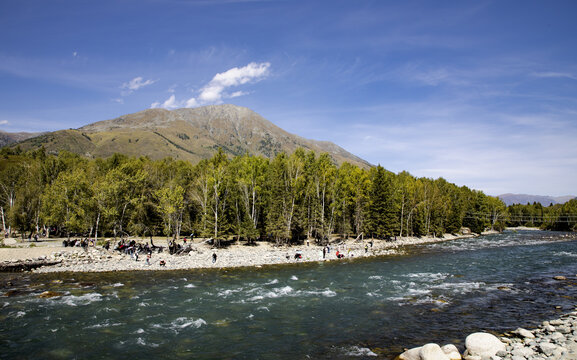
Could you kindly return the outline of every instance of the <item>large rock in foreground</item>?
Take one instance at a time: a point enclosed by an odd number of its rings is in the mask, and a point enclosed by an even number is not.
[[[415,348],[408,350],[401,354],[398,358],[400,360],[457,360],[462,359],[455,345],[450,344],[446,345],[441,348],[438,344],[431,343],[423,346]]]
[[[466,350],[464,356],[466,359],[469,356],[475,357],[476,356],[481,357],[481,358],[494,356],[497,352],[506,350],[505,344],[500,341],[497,337],[488,333],[478,332],[468,335],[465,341]]]
[[[450,360],[450,358],[446,355],[438,344],[430,343],[432,344],[427,344],[422,347],[420,351],[420,354],[421,360]]]

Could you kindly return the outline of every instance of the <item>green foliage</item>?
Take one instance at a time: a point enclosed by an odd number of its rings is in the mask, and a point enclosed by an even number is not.
[[[539,227],[543,229],[561,231],[577,231],[577,199],[573,199],[563,204],[551,204],[547,207],[543,207],[540,203],[526,204],[525,205],[517,204],[508,206],[506,210],[506,226],[516,226]]]
[[[105,159],[88,160],[64,151],[53,157],[40,150],[23,154],[4,151],[0,160],[0,215],[4,231],[18,230],[22,233],[31,233],[47,227],[56,227],[61,234],[81,233],[96,237],[133,235],[148,236],[163,234],[176,239],[183,233],[223,239],[233,236],[251,241],[262,237],[280,243],[299,242],[308,237],[322,243],[334,236],[376,237],[440,235],[446,232],[457,233],[464,225],[477,232],[492,228],[498,230],[513,222],[564,230],[575,229],[575,201],[545,209],[537,204],[505,208],[501,201],[465,187],[460,188],[441,179],[416,178],[406,172],[395,174],[379,166],[366,170],[347,163],[338,168],[327,154],[318,155],[299,149],[290,155],[280,152],[271,160],[246,154],[229,159],[221,148],[214,156],[195,165],[169,158],[154,161],[147,158],[133,158],[118,154]],[[566,219],[562,226],[550,219]]]

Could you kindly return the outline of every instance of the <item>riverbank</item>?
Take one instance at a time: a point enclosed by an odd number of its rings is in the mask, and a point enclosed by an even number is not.
[[[478,236],[474,234],[458,236],[447,234],[442,237],[424,238],[403,237],[393,241],[377,240],[350,240],[331,243],[327,252],[323,256],[323,247],[308,243],[298,246],[276,246],[272,243],[258,242],[254,245],[247,245],[243,243],[236,243],[224,248],[215,248],[202,239],[186,242],[190,249],[188,253],[180,255],[168,255],[166,240],[155,239],[155,245],[165,247],[164,253],[153,252],[148,263],[145,255],[141,255],[137,260],[129,255],[112,250],[107,250],[99,246],[89,247],[85,250],[79,247],[62,247],[62,239],[27,243],[19,243],[11,247],[0,248],[0,263],[9,264],[34,261],[59,262],[54,265],[40,267],[32,271],[39,272],[91,272],[157,270],[174,270],[208,268],[229,268],[337,260],[337,251],[348,259],[386,255],[403,254],[405,246],[447,241]],[[215,254],[216,260],[212,261]]]
[[[498,360],[577,360],[577,311],[573,311],[556,319],[543,322],[539,327],[530,330],[521,328],[506,333],[499,337],[485,332],[473,333],[466,337],[464,354],[460,354],[456,346],[452,344],[441,346],[437,344],[427,344],[421,347],[413,348],[404,352],[398,356],[396,360],[481,360],[485,359]]]

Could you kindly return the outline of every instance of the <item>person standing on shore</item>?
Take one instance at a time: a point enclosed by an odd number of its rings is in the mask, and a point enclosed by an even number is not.
[[[323,259],[327,258],[326,257],[326,247],[323,247]]]
[[[216,253],[213,253],[212,256],[212,262],[214,265],[215,261],[216,263],[217,257]]]

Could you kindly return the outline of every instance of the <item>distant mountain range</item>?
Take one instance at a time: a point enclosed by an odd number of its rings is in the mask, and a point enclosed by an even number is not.
[[[509,193],[496,196],[501,199],[507,206],[515,204],[533,204],[534,202],[539,203],[544,206],[548,206],[551,204],[563,204],[569,200],[577,198],[577,196],[573,195],[561,196],[557,197],[522,194],[514,194]]]
[[[40,135],[42,133],[31,133],[23,132],[13,133],[5,132],[0,130],[0,148],[9,145]]]
[[[331,142],[306,139],[287,132],[248,108],[231,105],[213,105],[196,108],[183,108],[170,111],[163,109],[151,109],[113,119],[89,124],[78,129],[62,130],[29,136],[18,139],[6,133],[7,141],[14,139],[11,146],[19,146],[23,150],[33,150],[43,146],[50,154],[65,150],[91,158],[107,157],[115,153],[120,153],[132,156],[147,156],[154,160],[169,157],[195,162],[211,157],[219,147],[231,155],[241,155],[245,153],[264,156],[270,158],[281,152],[291,153],[299,147],[319,153],[327,152],[338,165],[348,162],[366,169],[372,165]]]

